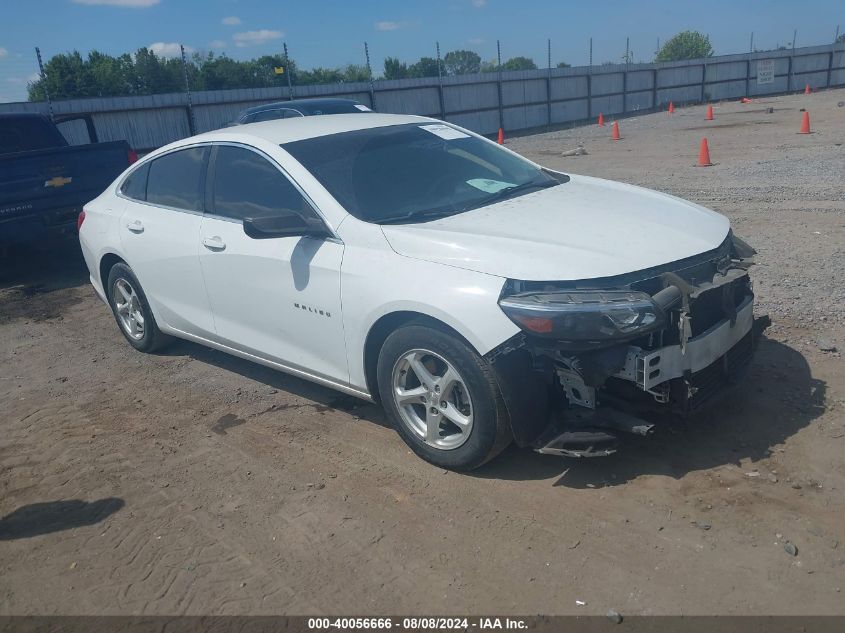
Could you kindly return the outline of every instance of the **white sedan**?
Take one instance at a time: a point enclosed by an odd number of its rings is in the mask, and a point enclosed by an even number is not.
[[[153,152],[127,170],[80,214],[80,240],[94,289],[110,306],[123,335],[135,349],[151,353],[175,336],[249,359],[367,400],[380,401],[401,436],[418,455],[440,466],[468,471],[490,460],[511,442],[547,453],[582,456],[613,453],[620,433],[649,433],[657,416],[688,414],[732,381],[751,358],[753,297],[747,270],[753,250],[732,235],[727,218],[694,204],[642,188],[548,170],[482,137],[453,125],[422,117],[374,114],[289,119],[228,128],[184,139]]]

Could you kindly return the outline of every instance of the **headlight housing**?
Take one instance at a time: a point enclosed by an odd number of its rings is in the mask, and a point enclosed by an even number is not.
[[[537,336],[576,343],[596,343],[629,340],[664,327],[666,323],[666,316],[648,294],[636,291],[614,290],[572,290],[549,292],[532,292],[508,296],[500,299],[499,306],[512,321],[523,330]]]

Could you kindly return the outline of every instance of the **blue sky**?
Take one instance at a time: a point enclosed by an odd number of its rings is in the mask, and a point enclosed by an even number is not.
[[[474,49],[485,59],[495,58],[497,38],[501,40],[503,58],[519,55],[531,56],[541,67],[546,63],[546,40],[551,37],[553,63],[564,60],[574,65],[587,64],[589,37],[594,39],[594,62],[619,61],[625,50],[625,37],[630,38],[635,61],[650,61],[657,44],[681,30],[696,29],[709,34],[717,54],[747,51],[752,30],[757,48],[770,48],[791,42],[793,29],[798,29],[797,46],[831,43],[838,23],[845,31],[845,1],[836,0],[638,0],[594,2],[551,0],[443,0],[412,1],[258,0],[2,0],[0,7],[0,102],[26,100],[26,83],[38,69],[33,48],[38,44],[44,56],[76,49],[85,54],[93,48],[113,55],[152,45],[165,55],[176,54],[180,42],[191,50],[224,52],[237,59],[281,51],[283,41],[302,68],[364,62],[363,40],[369,43],[374,70],[380,72],[385,55],[408,61],[435,54],[435,41],[439,41],[443,52],[459,48]]]

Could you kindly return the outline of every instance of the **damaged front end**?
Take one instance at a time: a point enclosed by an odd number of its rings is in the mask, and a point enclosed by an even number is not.
[[[755,251],[731,233],[716,250],[668,265],[611,278],[566,282],[507,281],[498,305],[523,332],[488,355],[499,377],[517,443],[545,453],[573,456],[607,455],[615,452],[620,433],[650,435],[657,420],[690,415],[734,383],[749,364],[754,344],[753,290],[748,273]]]

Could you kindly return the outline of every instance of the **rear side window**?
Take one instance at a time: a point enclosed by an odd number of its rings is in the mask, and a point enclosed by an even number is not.
[[[67,145],[66,141],[52,124],[46,119],[36,116],[12,116],[7,118],[0,118],[0,154],[59,147]]]
[[[151,163],[147,162],[135,169],[123,182],[120,189],[121,194],[129,198],[141,201],[145,201],[148,175],[150,164]]]
[[[263,217],[277,215],[284,210],[292,210],[307,216],[317,217],[312,208],[296,188],[275,165],[255,152],[242,148],[230,146],[218,146],[212,186],[213,214],[240,221],[247,217]]]
[[[176,151],[151,161],[148,175],[146,199],[149,203],[192,211],[203,211],[203,178],[207,148],[199,147]]]

